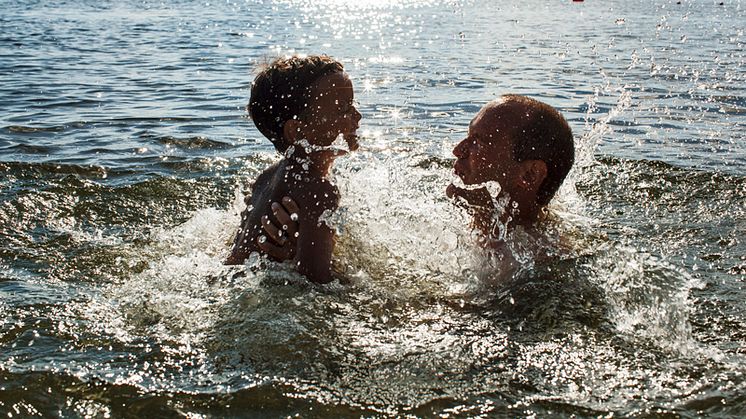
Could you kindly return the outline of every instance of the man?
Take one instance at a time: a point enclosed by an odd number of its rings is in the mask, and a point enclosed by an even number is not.
[[[453,152],[457,159],[454,165],[454,172],[468,188],[463,188],[450,184],[445,192],[449,197],[463,199],[472,216],[472,226],[488,238],[496,238],[498,224],[510,229],[516,225],[529,226],[543,218],[543,213],[570,170],[574,161],[574,145],[571,129],[560,113],[550,105],[524,96],[506,95],[500,99],[486,104],[470,123],[467,137],[456,146]],[[495,182],[500,186],[496,197],[492,197],[488,187],[484,186]],[[503,203],[505,208],[496,208],[497,202]]]
[[[499,245],[501,237],[498,230],[503,227],[508,230],[518,225],[529,227],[542,220],[546,207],[554,196],[569,172],[574,161],[574,148],[572,132],[566,121],[556,109],[542,102],[520,95],[506,95],[485,105],[470,123],[467,136],[453,150],[455,157],[454,172],[463,182],[463,186],[449,185],[446,190],[447,195],[465,206],[472,216],[472,227],[481,233],[485,246],[492,247]],[[282,204],[274,203],[272,209],[277,225],[265,215],[263,221],[264,229],[270,239],[259,244],[262,250],[280,260],[292,259],[294,255],[298,208],[290,198],[284,198]]]

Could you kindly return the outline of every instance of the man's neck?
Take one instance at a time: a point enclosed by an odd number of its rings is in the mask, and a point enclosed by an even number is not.
[[[480,231],[485,237],[496,238],[500,237],[500,232],[508,232],[517,226],[522,226],[527,227],[535,225],[538,221],[542,208],[532,203],[525,202],[521,203],[508,198],[506,207],[502,212],[498,214],[498,209],[491,207],[486,207],[474,208],[472,226]]]

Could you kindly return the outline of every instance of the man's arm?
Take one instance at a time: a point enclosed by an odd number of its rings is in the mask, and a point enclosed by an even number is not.
[[[331,272],[331,260],[335,242],[335,235],[333,229],[317,217],[302,219],[299,228],[299,232],[296,258],[298,271],[305,276],[312,282],[317,283],[327,283],[332,281]]]
[[[241,222],[233,241],[233,245],[228,257],[223,263],[227,265],[237,265],[243,263],[252,251],[256,250],[256,243],[247,241],[252,237],[255,232],[255,221],[251,218],[252,214],[251,208],[254,199],[267,193],[270,188],[270,184],[274,181],[278,173],[279,163],[276,163],[263,171],[250,186],[250,193],[245,196],[244,201],[246,207],[241,213]]]

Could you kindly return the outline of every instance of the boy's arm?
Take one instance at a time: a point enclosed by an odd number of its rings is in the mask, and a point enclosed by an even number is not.
[[[251,236],[253,226],[250,223],[250,209],[252,201],[255,195],[265,191],[278,172],[279,163],[275,163],[263,171],[250,186],[250,192],[244,199],[244,203],[248,207],[241,212],[241,222],[238,230],[234,238],[234,242],[228,257],[223,263],[227,265],[234,265],[241,264],[247,258],[251,251],[256,249],[255,244],[247,241]]]
[[[299,206],[303,211],[299,215],[296,261],[298,271],[311,281],[317,283],[326,283],[331,282],[331,260],[335,242],[335,234],[333,229],[323,220],[324,216],[337,209],[339,197],[336,188],[327,181],[311,188],[299,198]]]

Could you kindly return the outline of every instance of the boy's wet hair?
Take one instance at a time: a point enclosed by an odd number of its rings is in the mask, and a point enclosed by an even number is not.
[[[284,137],[283,130],[284,124],[289,120],[300,117],[307,110],[311,97],[313,84],[322,77],[332,73],[344,71],[343,65],[329,56],[323,55],[315,55],[305,57],[295,56],[277,59],[265,67],[256,77],[252,84],[250,101],[247,107],[249,114],[258,130],[271,141],[279,152],[283,152],[290,146]]]
[[[506,105],[516,105],[520,107],[520,116],[511,136],[512,140],[513,156],[516,161],[535,160],[543,160],[547,167],[547,175],[537,193],[537,203],[542,206],[547,205],[556,193],[572,167],[575,154],[573,136],[571,129],[563,116],[553,107],[540,101],[525,96],[509,94],[503,96],[501,102]]]

